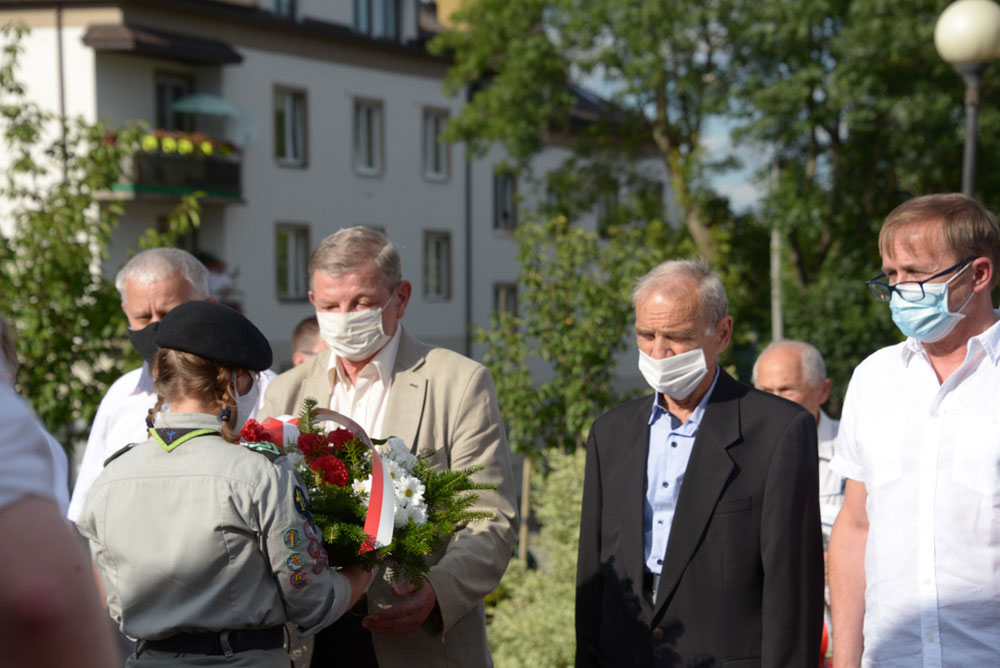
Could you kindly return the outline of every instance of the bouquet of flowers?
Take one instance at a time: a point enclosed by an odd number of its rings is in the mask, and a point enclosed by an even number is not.
[[[332,411],[318,408],[315,399],[306,398],[297,420],[297,432],[290,432],[282,421],[269,420],[262,425],[249,419],[240,436],[247,442],[271,442],[283,449],[294,461],[308,488],[311,520],[321,533],[330,564],[339,567],[360,564],[366,567],[381,565],[390,570],[392,579],[397,582],[408,581],[418,586],[428,569],[425,557],[438,551],[449,537],[469,522],[493,517],[491,512],[471,510],[478,498],[475,490],[496,489],[495,485],[474,482],[470,477],[478,468],[462,470],[432,470],[424,459],[413,455],[405,443],[397,438],[371,440],[356,423]],[[329,420],[345,426],[325,432],[319,427]]]

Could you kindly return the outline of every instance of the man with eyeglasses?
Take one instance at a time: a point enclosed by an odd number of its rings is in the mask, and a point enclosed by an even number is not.
[[[897,207],[886,217],[878,241],[884,271],[866,283],[873,296],[890,307],[893,321],[908,339],[872,354],[857,367],[848,388],[832,468],[847,478],[844,505],[833,527],[830,545],[830,576],[834,626],[838,632],[834,666],[1000,666],[1000,330],[991,297],[1000,264],[1000,230],[995,216],[974,200],[958,194],[939,194],[916,198]]]

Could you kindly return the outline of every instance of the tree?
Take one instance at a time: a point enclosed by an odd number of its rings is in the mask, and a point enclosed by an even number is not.
[[[17,80],[17,64],[25,28],[7,25],[2,28],[3,50],[0,59],[0,118],[8,161],[5,184],[0,190],[10,223],[0,248],[0,291],[3,295],[3,312],[16,331],[18,354],[22,361],[16,385],[31,402],[50,431],[66,446],[85,436],[105,389],[130,365],[138,365],[138,357],[127,344],[126,323],[115,287],[103,277],[101,266],[123,206],[120,202],[101,201],[98,197],[122,177],[122,166],[138,145],[141,128],[133,124],[110,133],[103,125],[59,119],[27,99],[24,86]],[[171,230],[177,234],[197,223],[198,203],[189,197],[171,217]],[[143,244],[170,242],[173,237],[147,236]]]
[[[455,17],[460,27],[435,38],[430,48],[437,53],[452,52],[455,61],[446,78],[446,88],[454,92],[472,86],[472,98],[459,115],[449,123],[446,138],[468,142],[475,151],[494,141],[502,142],[514,159],[523,163],[556,134],[569,134],[583,140],[577,144],[592,166],[617,156],[658,155],[667,167],[674,197],[697,252],[714,263],[721,262],[706,210],[712,197],[704,177],[713,166],[706,162],[701,142],[707,119],[727,108],[732,17],[744,4],[728,0],[479,0],[467,4]],[[576,84],[593,76],[609,84],[613,99],[598,117],[589,119],[583,128],[572,112],[580,94]]]
[[[746,38],[734,51],[734,113],[743,126],[740,137],[772,151],[775,161],[765,169],[775,172],[758,217],[762,227],[777,225],[784,235],[786,252],[784,289],[789,298],[785,307],[788,335],[815,343],[826,357],[838,404],[854,366],[867,354],[901,338],[889,319],[888,309],[871,299],[861,283],[878,272],[880,260],[875,241],[882,221],[892,208],[915,195],[956,190],[960,179],[962,102],[960,78],[935,53],[932,28],[946,1],[805,0],[794,4],[767,1],[749,4],[739,31]],[[1000,89],[989,75],[984,80],[980,141],[989,146],[1000,129]],[[979,195],[989,208],[1000,206],[996,151],[987,151],[979,166]]]

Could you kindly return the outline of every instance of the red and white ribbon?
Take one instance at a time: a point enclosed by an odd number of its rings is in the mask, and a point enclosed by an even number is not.
[[[327,420],[335,422],[348,429],[369,446],[372,453],[372,482],[364,528],[370,540],[363,543],[358,553],[364,553],[371,550],[387,546],[391,543],[393,531],[395,510],[395,496],[391,480],[387,479],[381,458],[364,429],[357,423],[346,416],[328,409],[318,409],[316,413],[320,420]]]

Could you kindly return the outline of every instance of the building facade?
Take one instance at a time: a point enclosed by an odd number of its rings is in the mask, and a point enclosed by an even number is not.
[[[35,2],[0,2],[0,21],[21,20],[30,26],[20,70],[30,98],[59,113],[117,124],[140,119],[150,130],[125,182],[108,195],[127,203],[104,270],[112,277],[147,227],[162,226],[182,193],[204,192],[201,225],[183,244],[201,255],[215,272],[219,299],[238,305],[272,341],[278,370],[289,365],[291,328],[312,312],[308,299],[307,257],[320,239],[345,226],[368,225],[384,230],[401,251],[404,274],[415,286],[405,326],[419,338],[469,354],[477,354],[468,334],[473,326],[486,326],[493,309],[515,307],[518,269],[512,233],[523,211],[544,194],[503,171],[504,152],[496,146],[484,156],[469,158],[463,145],[446,145],[437,140],[449,117],[459,114],[466,96],[446,97],[441,86],[449,61],[428,54],[425,43],[440,27],[432,4],[413,0],[147,0]],[[557,165],[568,151],[553,145],[533,161],[536,176]],[[667,181],[662,164],[650,160],[651,178]]]

